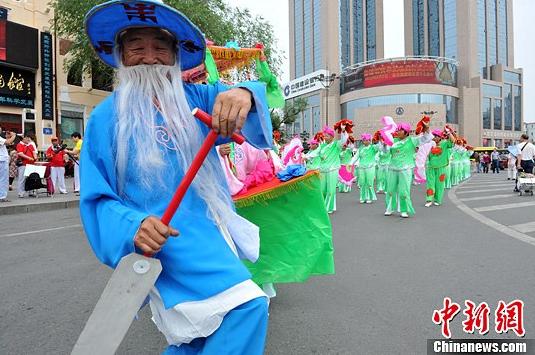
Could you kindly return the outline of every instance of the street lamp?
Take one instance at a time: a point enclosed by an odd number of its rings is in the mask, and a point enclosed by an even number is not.
[[[339,77],[336,73],[332,73],[332,74],[326,76],[323,74],[319,75],[317,78],[320,83],[326,90],[325,101],[326,119],[325,123],[328,127],[328,118],[329,112],[328,105],[329,89],[333,82]]]

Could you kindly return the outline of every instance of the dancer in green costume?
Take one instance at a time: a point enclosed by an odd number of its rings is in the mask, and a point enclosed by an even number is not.
[[[456,143],[452,150],[451,174],[451,182],[452,186],[458,185],[462,180],[463,169],[462,164],[462,157],[464,150],[462,146],[462,140],[458,139]]]
[[[411,126],[407,123],[400,123],[396,132],[396,138],[390,150],[391,160],[387,177],[387,192],[385,200],[386,204],[386,208],[385,215],[389,217],[398,206],[398,198],[399,200],[399,208],[402,218],[407,218],[415,213],[412,205],[410,193],[413,174],[413,169],[415,166],[415,159],[416,147],[431,141],[432,136],[429,132],[429,127],[425,124],[423,130],[423,135],[415,137],[409,137]]]
[[[377,199],[374,189],[374,184],[376,173],[376,160],[379,149],[377,144],[371,144],[372,135],[365,133],[361,135],[362,144],[359,148],[358,153],[359,168],[358,166],[358,178],[360,189],[360,203],[371,203]]]
[[[448,140],[443,139],[443,132],[439,129],[432,131],[434,141],[436,146],[432,148],[428,157],[426,167],[426,202],[425,207],[431,207],[434,203],[437,207],[442,204],[443,197],[445,186],[445,182],[447,174],[447,168],[449,165],[449,158],[453,147],[454,137],[448,132]]]
[[[473,148],[470,146],[466,145],[465,148],[463,155],[462,164],[463,162],[463,172],[464,172],[463,176],[463,180],[465,180],[471,177],[471,163],[470,159],[473,153]]]
[[[452,161],[452,151],[450,150],[448,159],[449,163],[446,168],[446,174],[445,185],[445,189],[451,189],[452,187],[451,179],[452,171],[451,163]]]
[[[376,194],[385,193],[386,189],[386,184],[388,168],[389,164],[390,164],[391,156],[388,151],[389,147],[384,144],[380,135],[380,131],[376,131],[372,139],[372,144],[381,144],[377,157],[376,178]]]
[[[304,156],[306,163],[306,168],[309,170],[316,170],[320,168],[321,158],[319,154],[320,152],[319,146],[319,142],[314,138],[308,141],[309,146],[309,150]]]
[[[378,156],[376,183],[377,193],[385,193],[386,189],[386,185],[388,169],[391,160],[391,156],[388,151],[380,150]]]
[[[320,147],[320,153],[319,153],[321,160],[320,167],[322,187],[322,192],[324,197],[326,210],[330,214],[336,211],[336,189],[338,181],[338,173],[341,163],[340,158],[340,154],[344,148],[345,141],[347,137],[343,135],[341,140],[334,140],[335,133],[333,129],[326,126],[323,130],[325,137],[325,142]]]
[[[348,193],[352,191],[352,185],[356,179],[354,178],[353,171],[353,167],[351,163],[353,159],[354,137],[349,136],[346,143],[347,145],[346,149],[342,150],[340,157],[341,161],[341,166],[339,170],[338,181],[338,191],[342,193]]]

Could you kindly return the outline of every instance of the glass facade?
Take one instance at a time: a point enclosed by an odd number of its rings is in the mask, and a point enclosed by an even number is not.
[[[293,134],[299,134],[306,131],[312,137],[313,133],[320,131],[321,127],[320,102],[320,95],[314,95],[305,98],[307,101],[307,106],[305,110],[299,114],[293,125],[288,128],[288,133]]]
[[[487,54],[486,45],[487,45],[486,40],[486,21],[485,0],[477,0],[478,15],[478,53],[480,69],[480,72],[485,79],[486,77],[486,63],[487,65],[486,58]]]
[[[483,95],[487,97],[495,97],[500,98],[502,97],[501,93],[501,87],[499,86],[491,85],[487,84],[483,84]]]
[[[457,0],[444,0],[444,43],[445,57],[450,58],[457,58],[457,41],[456,4]]]
[[[482,107],[483,125],[483,129],[491,129],[491,99],[489,98],[483,98],[482,103]]]
[[[446,122],[449,123],[458,124],[458,113],[457,109],[458,109],[457,103],[458,99],[454,97],[450,96],[444,96],[444,100],[446,105]]]
[[[312,123],[313,125],[311,133],[315,133],[319,131],[320,131],[321,125],[321,120],[320,107],[318,106],[316,106],[312,108]]]
[[[517,73],[504,70],[504,81],[509,82],[515,84],[521,84],[521,75]]]
[[[507,7],[506,0],[497,0],[497,6],[498,28],[498,62],[507,66],[508,64],[507,56],[508,52],[507,43]]]
[[[306,131],[306,132],[310,133],[312,128],[312,117],[311,119],[312,113],[310,109],[308,109],[303,112],[303,122],[302,131]]]
[[[340,57],[341,69],[347,67],[350,63],[350,0],[340,0]]]
[[[493,121],[493,129],[497,130],[501,130],[502,128],[502,100],[500,99],[494,99],[492,100],[493,104],[493,116],[494,114]]]
[[[363,8],[363,0],[354,0],[353,3],[353,63],[359,63],[364,61],[364,40],[363,23],[364,19]]]
[[[304,51],[303,44],[303,0],[295,0],[294,3],[295,25],[294,37],[295,45],[295,78],[300,77],[304,75],[304,61],[303,55]]]
[[[83,113],[81,112],[61,110],[61,124],[60,128],[61,132],[61,137],[64,137],[64,143],[70,145],[68,146],[73,146],[72,139],[70,138],[72,133],[77,132],[81,133],[83,136],[84,128]]]
[[[488,52],[488,61],[487,65],[490,66],[497,64],[497,27],[496,14],[496,0],[487,0],[486,8],[487,12],[487,30]]]
[[[314,54],[314,71],[324,68],[322,54],[321,31],[321,4],[320,0],[314,0],[313,9],[313,32]]]
[[[508,84],[504,84],[504,130],[512,130],[513,111],[512,102],[512,85]]]
[[[304,39],[304,75],[311,73],[313,70],[313,57],[311,52],[312,48],[313,33],[312,22],[312,7],[310,1],[304,1],[304,25],[303,29]]]
[[[522,131],[522,127],[521,112],[522,108],[521,95],[521,87],[517,86],[513,86],[514,106],[514,130],[517,131]]]
[[[368,98],[358,99],[342,104],[342,117],[346,117],[350,119],[354,118],[353,114],[356,109],[377,106],[412,104],[446,104],[446,119],[448,123],[458,123],[457,110],[457,98],[451,96],[436,94],[400,94],[398,95],[391,95],[379,96]]]
[[[425,46],[424,39],[425,41],[424,30],[424,0],[413,0],[412,3],[413,27],[413,55],[425,55]]]
[[[440,56],[440,31],[439,8],[439,0],[428,0],[427,4],[428,10],[428,55],[433,56]]]
[[[367,61],[374,60],[376,59],[376,15],[375,0],[366,0],[366,32],[367,40],[366,38]]]

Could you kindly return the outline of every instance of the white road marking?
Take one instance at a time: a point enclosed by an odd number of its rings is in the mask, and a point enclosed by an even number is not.
[[[474,201],[490,199],[494,199],[505,198],[514,197],[517,195],[511,194],[502,194],[500,195],[496,195],[484,196],[465,198],[460,198],[459,200],[464,202],[469,201]]]
[[[476,193],[486,192],[501,191],[505,192],[510,191],[512,196],[513,195],[513,189],[511,188],[492,188],[490,189],[471,190],[468,190],[464,191],[464,190],[456,192],[456,194]]]
[[[527,223],[519,224],[515,225],[511,225],[510,227],[520,232],[525,233],[535,232],[535,222],[529,222]]]
[[[457,198],[456,193],[456,188],[454,188],[449,191],[448,196],[451,201],[460,209],[464,212],[478,221],[498,231],[515,239],[522,241],[531,245],[535,246],[535,238],[529,236],[512,228],[499,223],[487,217],[482,214],[475,211],[467,206]]]
[[[80,224],[73,224],[75,225],[71,225],[53,228],[38,230],[23,232],[22,232],[0,235],[0,238],[4,238],[11,237],[26,235],[39,233],[53,231],[65,229],[82,227],[82,225]]]
[[[486,183],[483,183],[479,184],[464,184],[459,186],[459,188],[464,189],[472,188],[495,187],[509,187],[514,188],[514,184],[510,183],[504,183],[494,184]]]
[[[532,202],[523,202],[508,204],[495,205],[476,208],[473,209],[477,212],[485,212],[502,210],[506,209],[519,208],[526,207],[535,206],[535,201],[530,201]]]

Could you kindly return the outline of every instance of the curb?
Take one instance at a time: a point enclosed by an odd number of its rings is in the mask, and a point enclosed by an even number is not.
[[[72,208],[79,208],[79,200],[70,200],[68,201],[48,202],[31,204],[0,207],[0,216],[5,215],[10,215],[27,213],[48,211],[53,210]]]
[[[465,213],[479,222],[504,234],[508,236],[518,240],[529,244],[535,246],[535,238],[532,237],[524,233],[522,233],[507,226],[499,223],[489,218],[469,207],[461,201],[459,199],[456,194],[457,188],[464,185],[464,182],[452,188],[448,193],[448,197],[454,204],[458,208]],[[466,180],[470,181],[472,178]]]

